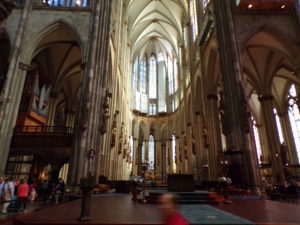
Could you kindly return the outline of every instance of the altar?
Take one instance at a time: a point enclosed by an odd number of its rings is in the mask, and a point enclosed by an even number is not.
[[[168,177],[167,181],[168,187],[168,191],[171,192],[194,192],[195,190],[194,174],[168,174],[167,177]]]

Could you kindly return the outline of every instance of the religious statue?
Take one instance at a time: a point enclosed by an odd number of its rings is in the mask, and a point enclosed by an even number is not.
[[[105,93],[104,101],[103,106],[103,112],[104,110],[102,117],[102,123],[100,128],[100,132],[103,136],[107,131],[107,120],[108,120],[110,116],[109,115],[109,100],[112,96],[113,95],[109,92],[108,88]]]
[[[120,155],[122,153],[123,143],[123,135],[124,123],[122,122],[121,128],[119,136],[119,143],[118,154]]]
[[[220,91],[220,101],[219,105],[220,104],[219,108],[221,120],[222,129],[222,133],[225,135],[228,135],[230,132],[230,120],[228,118],[226,111],[226,104],[224,98],[223,93],[224,92]]]
[[[115,145],[117,133],[117,116],[119,112],[117,109],[114,114],[113,122],[112,127],[111,142],[111,147],[112,149]]]
[[[192,147],[192,151],[193,155],[196,155],[196,142],[195,135],[193,129],[193,127],[191,127],[191,137]]]
[[[89,91],[86,91],[85,94],[84,98],[82,111],[81,114],[81,123],[80,127],[82,131],[85,131],[87,129],[88,123],[89,114],[90,108]]]

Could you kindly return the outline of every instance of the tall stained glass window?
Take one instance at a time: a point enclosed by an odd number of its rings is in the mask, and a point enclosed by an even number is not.
[[[147,58],[145,55],[140,61],[140,85],[139,89],[140,93],[145,94],[146,94],[147,90]]]
[[[273,111],[275,115],[276,122],[279,138],[279,140],[281,144],[284,142],[283,131],[282,133],[282,128],[279,116],[278,115],[276,108],[274,108]]]
[[[173,71],[173,62],[171,58],[168,58],[168,87],[169,95],[172,95],[174,92],[174,86]]]
[[[288,112],[291,125],[295,144],[298,158],[298,163],[300,163],[300,114],[299,107],[297,103],[298,102],[298,98],[296,90],[295,85],[292,85],[289,90],[288,100],[289,106],[289,112]]]
[[[155,143],[154,136],[152,135],[150,135],[149,140],[149,168],[150,170],[154,170],[155,168]]]
[[[191,0],[190,5],[190,13],[192,29],[192,36],[194,42],[198,34],[198,23],[197,10],[196,1],[198,0]]]
[[[178,89],[178,69],[177,60],[178,59],[174,58],[174,75],[173,73],[174,77],[174,91],[175,93]]]
[[[171,140],[172,153],[173,169],[173,173],[176,173],[177,166],[176,165],[176,139],[175,135],[172,135]]]
[[[145,162],[145,142],[143,141],[142,145],[141,154],[141,158],[142,162]]]
[[[258,129],[256,120],[252,117],[251,120],[252,118],[252,126],[255,142],[256,149],[259,163],[263,163],[261,161],[262,152],[260,138]]]
[[[62,0],[43,0],[43,3],[48,5],[50,6],[54,6],[71,7],[87,7],[89,3],[89,0],[66,0],[68,1]]]
[[[139,67],[139,57],[137,57],[134,62],[133,71],[134,87],[137,91],[138,88],[138,83]]]
[[[130,136],[129,140],[130,152],[130,156],[132,160],[134,148],[134,141],[133,136]]]
[[[156,57],[153,55],[152,55],[149,61],[149,98],[152,99],[156,99],[157,97],[157,64]]]
[[[149,114],[151,115],[155,115],[157,110],[156,109],[156,104],[154,103],[150,103],[149,106]]]

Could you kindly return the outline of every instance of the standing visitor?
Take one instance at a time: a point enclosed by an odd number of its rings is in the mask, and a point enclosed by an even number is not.
[[[4,177],[0,176],[0,201],[2,201],[2,194],[4,190]]]
[[[14,186],[12,182],[10,182],[10,179],[6,178],[4,184],[2,188],[2,201],[4,201],[4,203],[1,212],[2,214],[6,214],[7,213],[7,209],[14,195]]]
[[[37,190],[36,192],[37,186],[35,182],[34,182],[30,185],[29,189],[30,193],[29,196],[29,200],[31,203],[32,205],[33,203],[37,198]]]
[[[54,195],[55,199],[55,204],[58,204],[59,200],[63,200],[64,191],[65,189],[65,185],[64,181],[60,178],[59,178],[58,182],[53,191],[52,196]]]
[[[24,210],[26,210],[26,204],[29,192],[29,185],[23,180],[25,179],[21,179],[20,182],[18,189],[18,207],[19,213]]]
[[[166,222],[164,223],[167,225],[187,225],[189,224],[183,216],[178,212],[178,208],[179,196],[172,194],[165,194],[161,196],[159,200],[159,207],[162,213],[162,215],[163,217]]]

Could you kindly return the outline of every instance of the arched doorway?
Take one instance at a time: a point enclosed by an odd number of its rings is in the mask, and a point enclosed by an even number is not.
[[[15,165],[8,164],[8,168],[21,168],[18,164],[23,161],[23,156],[28,154],[33,156],[31,163],[31,169],[27,174],[23,174],[23,178],[41,179],[41,173],[43,179],[55,180],[58,179],[60,169],[64,164],[69,162],[72,149],[72,139],[75,116],[80,88],[80,84],[82,67],[82,50],[81,41],[72,28],[61,22],[48,27],[43,31],[35,50],[27,73],[16,123],[15,134],[22,135],[27,134],[28,143],[19,145],[13,141],[10,156],[19,156],[18,160],[14,160]],[[15,176],[19,175],[21,169],[17,169],[10,175]],[[38,135],[39,141],[40,145],[34,141]],[[64,169],[64,177],[67,172]],[[30,145],[30,137],[32,141]]]

